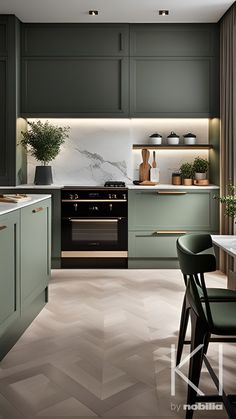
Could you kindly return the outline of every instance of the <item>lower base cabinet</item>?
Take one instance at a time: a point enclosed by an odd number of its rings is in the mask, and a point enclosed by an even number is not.
[[[21,335],[44,306],[48,299],[48,284],[50,273],[50,264],[51,256],[50,252],[51,244],[51,199],[46,199],[39,202],[30,204],[22,208],[0,216],[0,264],[1,268],[0,275],[0,360],[4,357],[16,342]]]
[[[0,285],[0,335],[20,316],[20,276],[19,267],[20,233],[20,214],[18,210],[0,217]]]
[[[170,269],[179,267],[177,258],[176,247],[176,241],[179,236],[186,233],[207,233],[216,234],[218,231],[218,205],[217,201],[213,199],[216,191],[209,189],[190,189],[178,190],[130,190],[128,195],[129,223],[129,230],[128,267],[133,268]]]

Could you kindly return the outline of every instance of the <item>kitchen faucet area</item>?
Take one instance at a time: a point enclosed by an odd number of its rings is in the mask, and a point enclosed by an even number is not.
[[[90,4],[85,1],[62,0],[39,3],[35,0],[1,0],[0,5],[0,373],[0,419],[46,419],[95,417],[103,419],[159,419],[236,418],[236,250],[235,227],[236,205],[236,121],[235,117],[236,91],[236,2],[228,0],[170,1],[137,0],[121,0],[117,3],[100,0]]]

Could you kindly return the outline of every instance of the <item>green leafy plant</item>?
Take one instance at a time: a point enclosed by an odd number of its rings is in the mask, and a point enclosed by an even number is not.
[[[198,156],[198,157],[195,158],[193,164],[193,171],[196,173],[205,173],[207,172],[209,167],[209,163],[207,159],[203,158],[202,158]]]
[[[180,167],[179,172],[180,170],[180,174],[183,179],[189,179],[193,178],[193,165],[190,163],[183,163]]]
[[[47,120],[44,124],[41,120],[34,122],[27,122],[30,128],[27,132],[22,132],[22,137],[21,144],[34,156],[36,160],[42,162],[45,166],[51,161],[59,154],[61,145],[65,142],[65,139],[69,137],[70,126],[62,127],[50,124]]]
[[[230,183],[227,188],[227,194],[220,197],[218,196],[214,196],[214,199],[218,199],[221,204],[223,204],[224,208],[224,212],[225,216],[228,216],[234,218],[236,215],[236,193],[235,195],[236,186]]]

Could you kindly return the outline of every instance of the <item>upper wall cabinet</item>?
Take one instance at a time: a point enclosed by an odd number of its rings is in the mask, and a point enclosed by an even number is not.
[[[70,24],[60,25],[56,24],[42,25],[25,24],[22,31],[22,90],[21,106],[23,116],[40,116],[117,117],[128,116],[128,79],[129,75],[128,50],[128,25],[84,25]]]
[[[218,25],[212,24],[174,24],[146,25],[137,24],[131,26],[130,39],[130,106],[131,116],[138,117],[203,117],[218,116],[219,92]]]
[[[41,56],[53,57],[90,56],[98,57],[101,56],[127,56],[129,48],[128,25],[102,24],[27,24],[23,25],[22,42],[22,52],[23,56]]]
[[[218,38],[219,28],[218,24],[69,24],[22,24],[22,46],[21,111],[23,116],[42,117],[190,117],[205,117],[218,116],[219,94],[219,77]]]

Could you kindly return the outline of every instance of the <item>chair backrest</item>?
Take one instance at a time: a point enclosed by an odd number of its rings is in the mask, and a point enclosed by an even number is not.
[[[211,236],[208,234],[187,234],[177,239],[177,251],[180,268],[185,278],[187,278],[186,284],[188,290],[186,290],[189,302],[195,312],[204,322],[211,323],[212,321],[211,313],[205,284],[204,275],[205,272],[211,272],[216,270],[216,259],[213,248]],[[202,301],[202,297],[204,297],[204,303],[206,310],[203,309]],[[200,277],[200,287],[199,285],[198,278]]]
[[[196,274],[215,271],[216,269],[216,259],[213,247],[211,236],[208,234],[185,234],[187,235],[180,236],[177,240],[177,252],[179,261],[180,269],[184,275]]]

